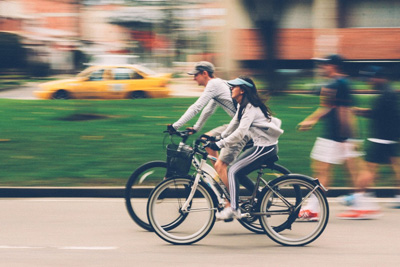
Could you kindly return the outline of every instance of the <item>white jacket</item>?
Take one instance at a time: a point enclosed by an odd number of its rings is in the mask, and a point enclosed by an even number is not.
[[[255,107],[249,103],[245,108],[240,122],[239,124],[237,111],[226,130],[221,134],[222,139],[216,143],[220,148],[221,148],[233,145],[241,141],[245,137],[243,136],[249,135],[253,140],[255,146],[268,146],[277,144],[279,136],[284,132],[280,127],[281,125],[281,120],[277,118],[271,118],[271,120],[267,119],[259,107]],[[237,109],[239,112],[239,107]]]

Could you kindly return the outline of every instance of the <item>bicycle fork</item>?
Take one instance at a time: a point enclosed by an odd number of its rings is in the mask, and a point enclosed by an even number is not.
[[[182,206],[181,208],[181,212],[183,213],[187,213],[190,211],[194,212],[193,211],[195,210],[190,210],[190,204],[195,194],[200,181],[201,177],[206,177],[205,179],[206,181],[213,191],[217,196],[220,202],[220,198],[219,195],[215,192],[218,192],[214,185],[213,187],[212,181],[209,181],[210,179],[214,181],[212,178],[206,176],[202,168],[206,161],[203,159],[201,159],[200,163],[195,162],[195,165],[197,169],[197,173],[193,183],[191,187],[191,190],[186,200]],[[201,209],[197,209],[194,211],[199,211],[210,210],[208,209],[203,209],[199,208]],[[216,209],[215,207],[214,210]]]

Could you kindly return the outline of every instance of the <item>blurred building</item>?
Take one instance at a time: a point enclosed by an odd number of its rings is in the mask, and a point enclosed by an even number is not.
[[[274,61],[273,68],[312,68],[312,58],[332,53],[340,53],[348,60],[356,62],[374,61],[395,62],[400,58],[400,51],[397,44],[400,37],[400,2],[396,0],[329,0],[176,0],[172,1],[164,0],[1,0],[0,5],[0,31],[10,31],[19,34],[25,38],[26,45],[32,49],[35,60],[46,61],[54,72],[74,72],[78,67],[76,50],[87,56],[79,61],[88,61],[87,57],[100,54],[125,54],[139,56],[142,62],[167,66],[184,66],[194,61],[203,60],[213,61],[225,77],[229,76],[241,69],[260,69],[271,66]]]
[[[52,70],[62,72],[70,72],[74,69],[73,58],[73,51],[78,45],[78,41],[80,34],[80,29],[79,6],[78,1],[68,0],[58,0],[53,1],[45,0],[4,0],[0,2],[0,30],[5,31],[12,32],[21,36],[24,44],[28,51],[28,61],[37,66],[45,64]]]
[[[283,1],[275,0],[264,1],[260,0],[224,0],[228,11],[226,27],[223,32],[226,36],[226,48],[224,58],[232,58],[233,62],[226,62],[227,67],[238,62],[245,66],[252,65],[259,66],[258,61],[268,59],[275,59],[277,68],[303,68],[312,66],[311,58],[333,53],[342,54],[349,62],[360,63],[370,61],[376,61],[397,64],[400,57],[400,50],[397,45],[400,37],[400,0],[354,0],[350,1],[342,0],[287,0]],[[274,43],[267,39],[271,36],[275,38]],[[276,46],[271,50],[267,48],[272,45]],[[273,51],[274,55],[270,55],[268,51]]]

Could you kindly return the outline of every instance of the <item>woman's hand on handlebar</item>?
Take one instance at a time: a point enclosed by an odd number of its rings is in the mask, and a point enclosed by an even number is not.
[[[189,135],[191,135],[197,133],[197,131],[192,127],[187,127],[186,130],[188,131]]]
[[[216,142],[220,140],[221,140],[220,136],[211,136],[204,134],[199,137],[208,140],[206,141]]]
[[[215,143],[210,142],[204,146],[207,147],[215,151],[219,151],[222,149]]]

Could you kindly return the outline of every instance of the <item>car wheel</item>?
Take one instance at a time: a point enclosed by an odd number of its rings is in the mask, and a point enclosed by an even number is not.
[[[147,98],[146,94],[144,93],[146,92],[140,91],[133,91],[135,92],[131,92],[130,97],[130,99],[136,99]]]
[[[59,90],[53,94],[52,99],[62,99],[67,100],[65,99],[70,99],[69,93],[67,91],[63,90]]]

